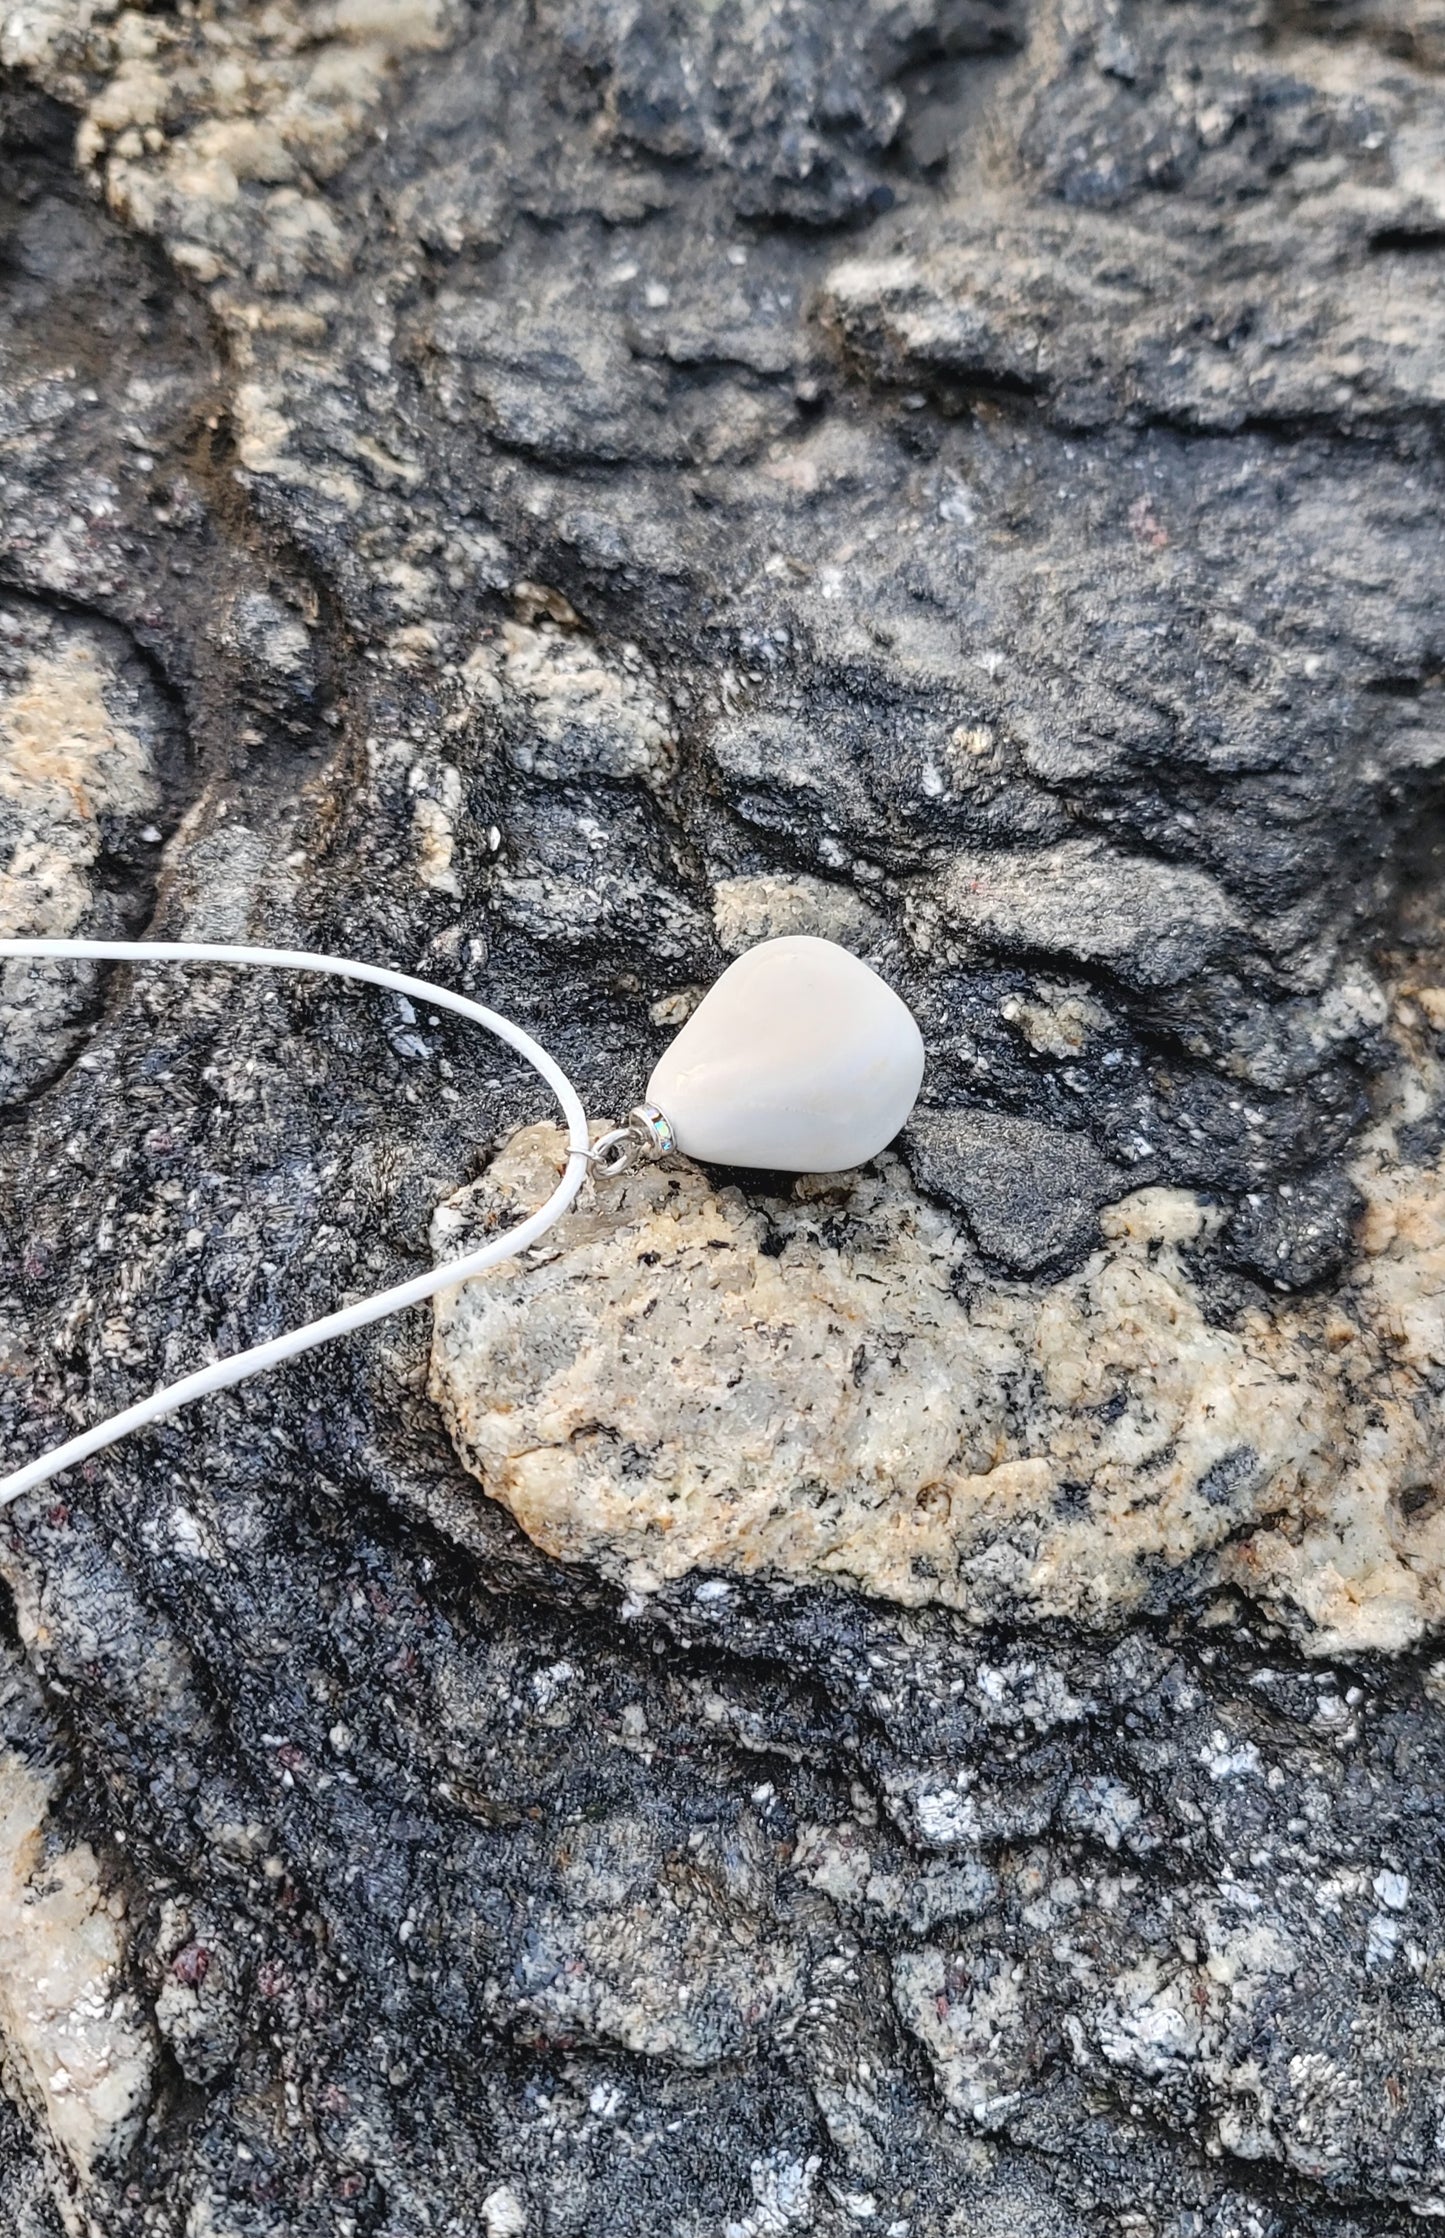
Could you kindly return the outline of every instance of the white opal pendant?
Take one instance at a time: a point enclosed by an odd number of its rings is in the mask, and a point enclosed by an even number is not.
[[[700,1161],[751,1168],[827,1173],[859,1165],[887,1146],[909,1116],[921,1085],[925,1056],[919,1029],[906,1005],[869,966],[836,943],[806,934],[764,941],[735,960],[716,982],[659,1061],[647,1086],[647,1101],[667,1117],[678,1150]]]

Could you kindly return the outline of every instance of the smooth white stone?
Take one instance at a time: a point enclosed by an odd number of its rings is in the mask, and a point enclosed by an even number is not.
[[[865,1163],[890,1142],[913,1110],[926,1060],[919,1029],[906,1005],[867,964],[833,942],[804,934],[763,941],[731,963],[660,1059],[645,1093],[671,1120],[680,1151],[703,1162],[822,1174]]]

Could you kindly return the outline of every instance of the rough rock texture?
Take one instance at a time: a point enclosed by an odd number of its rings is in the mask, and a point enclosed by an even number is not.
[[[1445,358],[1445,18],[1433,0],[504,0],[0,1],[0,926],[306,941],[427,971],[535,1024],[605,1116],[625,1105],[723,962],[770,932],[823,931],[869,958],[914,1004],[931,1052],[923,1104],[893,1157],[826,1188],[672,1167],[589,1205],[527,1265],[134,1440],[0,1519],[0,2227],[20,2238],[842,2238],[1403,2238],[1445,2215],[1443,1502],[1441,373]],[[193,1365],[414,1269],[545,1185],[552,1149],[532,1077],[453,1025],[354,989],[47,967],[0,980],[0,1438],[19,1457]]]
[[[8,1669],[1,1693],[7,1748],[0,1770],[4,1809],[0,1822],[0,2040],[4,2044],[7,2089],[39,2114],[43,2134],[85,2181],[103,2161],[123,2166],[151,2095],[153,2055],[151,2039],[132,1992],[122,1987],[123,1948],[117,1924],[125,1904],[104,1891],[95,1853],[86,1842],[68,1848],[50,1830],[58,1781],[44,1755],[45,1731],[34,1682],[25,1671]]]
[[[1329,1651],[1410,1646],[1445,1617],[1445,1447],[1436,1389],[1445,1360],[1445,1174],[1401,1161],[1396,1130],[1382,1127],[1363,1155],[1362,1256],[1327,1298],[1212,1317],[1190,1258],[1217,1241],[1218,1219],[1184,1191],[1139,1190],[1104,1214],[1104,1242],[1069,1279],[1030,1286],[992,1281],[955,1222],[917,1200],[889,1161],[875,1177],[815,1177],[785,1201],[717,1191],[699,1170],[644,1169],[570,1217],[524,1272],[501,1271],[438,1298],[431,1382],[465,1463],[550,1554],[594,1563],[635,1593],[700,1569],[793,1578],[838,1577],[904,1605],[946,1604],[978,1624],[1063,1619],[1098,1625],[1237,1585],[1294,1631]],[[549,1126],[520,1132],[484,1180],[440,1210],[435,1235],[443,1249],[468,1248],[549,1193],[565,1165],[565,1136]]]

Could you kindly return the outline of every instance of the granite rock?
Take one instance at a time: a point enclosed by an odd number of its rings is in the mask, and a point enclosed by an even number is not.
[[[786,1200],[715,1190],[699,1168],[641,1171],[567,1218],[522,1274],[511,1265],[438,1296],[430,1385],[466,1465],[549,1554],[596,1565],[635,1596],[694,1573],[846,1581],[899,1604],[956,1607],[977,1624],[1112,1624],[1242,1587],[1300,1638],[1330,1652],[1410,1647],[1445,1618],[1445,1533],[1437,1500],[1445,1427],[1436,1387],[1445,1353],[1445,1178],[1401,1159],[1394,1128],[1370,1135],[1358,1166],[1361,1256],[1327,1297],[1218,1316],[1198,1271],[1220,1221],[1192,1194],[1155,1188],[1129,1193],[1103,1213],[1101,1242],[1070,1277],[1024,1285],[986,1273],[1001,1258],[1032,1272],[1095,1230],[1107,1175],[1053,1135],[1021,1141],[1007,1120],[948,1194],[964,1201],[965,1228],[916,1195],[896,1162],[875,1174],[804,1178]],[[440,1209],[433,1234],[439,1256],[457,1256],[550,1192],[566,1161],[560,1129],[523,1130],[482,1180]],[[1069,1171],[1073,1232],[1034,1195],[1009,1203],[1008,1160]],[[968,1129],[946,1147],[967,1164]]]

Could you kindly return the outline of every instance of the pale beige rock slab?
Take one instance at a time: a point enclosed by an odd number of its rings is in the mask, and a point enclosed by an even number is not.
[[[0,936],[63,937],[76,931],[92,900],[89,876],[103,849],[102,817],[143,817],[159,807],[160,794],[149,749],[106,705],[107,666],[94,643],[77,632],[53,651],[33,658],[18,682],[0,690],[0,799],[14,843],[0,870]]]
[[[597,1567],[637,1593],[700,1570],[841,1583],[907,1605],[941,1603],[978,1622],[1059,1618],[1106,1627],[1174,1592],[1207,1609],[1220,1589],[1237,1585],[1319,1652],[1404,1648],[1445,1617],[1445,1419],[1430,1382],[1445,1361],[1445,1174],[1401,1160],[1389,1125],[1379,1127],[1356,1172],[1368,1202],[1358,1263],[1338,1293],[1211,1326],[1183,1254],[1210,1217],[1187,1193],[1146,1189],[1104,1213],[1105,1243],[1073,1275],[1047,1286],[984,1277],[953,1218],[916,1194],[899,1164],[798,1189],[758,1209],[681,1161],[641,1171],[605,1199],[590,1195],[534,1258],[437,1299],[431,1383],[464,1463],[545,1551]],[[543,1126],[516,1135],[481,1181],[439,1209],[432,1240],[445,1256],[549,1191],[561,1166],[560,1135]]]
[[[713,918],[718,941],[725,953],[734,957],[760,941],[795,934],[812,935],[830,940],[856,953],[865,954],[881,945],[885,928],[877,912],[849,888],[802,874],[790,876],[759,874],[719,879],[713,888]]]
[[[671,778],[676,760],[676,722],[654,672],[634,647],[615,658],[582,630],[507,621],[469,655],[460,672],[468,695],[499,711],[514,713],[527,737],[510,739],[506,753],[515,767],[549,782],[595,776],[621,780],[635,777],[657,791]]]
[[[117,826],[135,833],[160,809],[162,798],[151,746],[123,717],[129,696],[105,641],[83,624],[65,619],[38,631],[27,649],[17,637],[6,643],[8,673],[0,683],[0,937],[63,937],[82,931],[99,934],[121,929],[101,872]],[[0,1101],[32,1091],[67,1045],[90,978],[90,967],[17,959],[0,966]]]
[[[0,1749],[0,2051],[7,2085],[42,2123],[49,2140],[80,2179],[128,2151],[150,2100],[155,2053],[136,1999],[123,1985],[121,1928],[102,1887],[97,1858],[87,1842],[68,1846],[56,1838],[48,1822],[59,1785],[58,1773],[15,1748]]]

